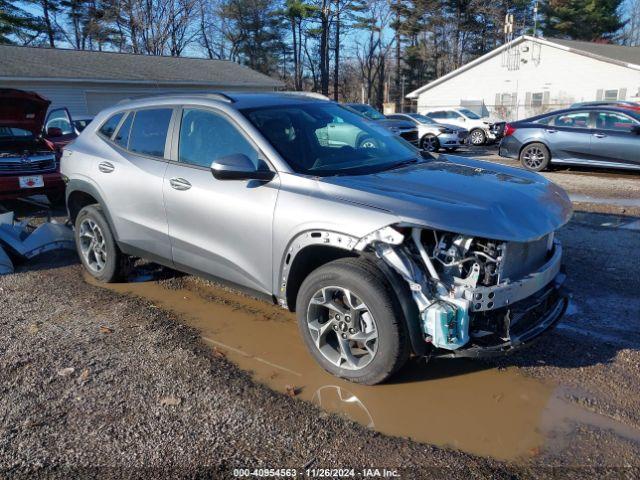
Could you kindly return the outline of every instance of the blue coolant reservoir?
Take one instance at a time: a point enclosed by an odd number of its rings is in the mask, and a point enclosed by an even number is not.
[[[443,301],[438,301],[422,312],[423,331],[431,337],[431,342],[434,346],[445,349],[454,350],[466,344],[469,340],[469,322],[468,309],[465,301],[452,299],[456,304]]]

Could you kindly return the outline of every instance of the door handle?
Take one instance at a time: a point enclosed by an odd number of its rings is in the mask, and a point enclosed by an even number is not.
[[[186,179],[178,177],[173,177],[169,182],[172,188],[176,190],[183,191],[190,189],[192,185]]]
[[[603,138],[607,137],[607,135],[603,133],[595,133],[594,136],[598,138]]]
[[[548,133],[557,133],[557,130],[555,129],[546,129],[544,130]]]
[[[112,163],[104,161],[98,164],[98,168],[100,172],[106,173],[110,173],[114,171],[115,167]]]

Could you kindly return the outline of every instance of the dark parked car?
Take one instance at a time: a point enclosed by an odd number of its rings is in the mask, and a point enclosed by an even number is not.
[[[0,199],[10,199],[40,194],[45,194],[53,204],[63,202],[65,185],[59,172],[59,147],[76,137],[76,134],[65,136],[60,128],[52,126],[45,132],[43,127],[50,102],[36,93],[12,89],[0,89]],[[50,115],[55,114],[55,109]]]
[[[640,169],[640,112],[627,108],[599,106],[560,110],[507,124],[499,149],[500,156],[519,159],[523,166],[529,170],[538,171],[544,170],[552,164],[565,164],[632,169]]]
[[[387,117],[371,106],[367,104],[349,103],[344,105],[370,120],[391,131],[416,146],[419,146],[418,128],[413,123],[403,120],[392,119]]]

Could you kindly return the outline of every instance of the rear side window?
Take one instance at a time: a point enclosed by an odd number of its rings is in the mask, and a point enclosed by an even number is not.
[[[125,114],[121,112],[114,115],[109,118],[102,126],[99,130],[99,133],[107,138],[111,138],[118,124],[124,115]],[[83,129],[78,129],[81,130]]]
[[[137,153],[158,157],[164,157],[165,145],[169,124],[173,110],[169,108],[163,109],[155,109],[141,110],[136,112],[129,138],[128,149]]]
[[[130,131],[134,116],[135,116],[134,112],[130,112],[125,120],[119,129],[113,140],[119,145],[124,148],[127,148],[129,136]]]

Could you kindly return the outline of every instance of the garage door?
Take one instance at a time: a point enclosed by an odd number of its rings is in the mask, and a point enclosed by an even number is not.
[[[89,91],[85,92],[88,114],[92,116],[95,115],[104,109],[112,106],[124,99],[150,95],[149,93],[143,92],[128,92],[124,91],[110,92],[93,92]]]

